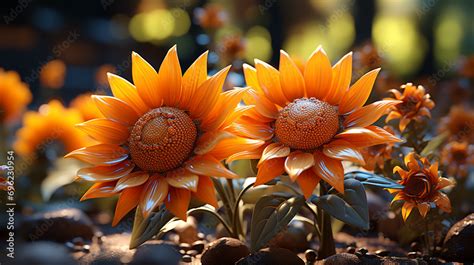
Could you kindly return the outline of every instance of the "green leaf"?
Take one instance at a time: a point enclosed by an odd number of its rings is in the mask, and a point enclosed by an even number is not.
[[[136,210],[134,223],[133,226],[130,244],[130,249],[133,249],[139,246],[159,233],[174,217],[164,206],[160,207],[159,212],[153,212],[145,219],[144,219],[141,211],[139,205]]]
[[[280,196],[264,196],[257,202],[253,211],[251,226],[251,251],[253,252],[257,251],[263,247],[278,233],[285,228],[303,206],[305,201],[302,196],[293,197],[288,199]]]
[[[420,155],[425,157],[429,155],[435,151],[445,140],[448,136],[448,133],[444,133],[432,138],[425,147],[420,154]]]
[[[367,199],[363,184],[355,179],[350,178],[344,180],[344,185],[345,191],[342,198],[334,194],[324,195],[319,197],[315,196],[311,197],[311,201],[326,212],[335,218],[340,220],[348,224],[365,230],[369,229],[369,221]]]
[[[372,173],[363,171],[353,171],[345,174],[345,179],[354,179],[360,182],[365,185],[375,186],[377,187],[395,189],[402,189],[405,187],[404,186],[391,179]]]

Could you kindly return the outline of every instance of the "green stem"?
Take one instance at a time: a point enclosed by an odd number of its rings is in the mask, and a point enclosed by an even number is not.
[[[319,240],[322,241],[322,237],[321,230],[319,228],[319,222],[318,224],[319,217],[318,213],[312,208],[311,207],[306,201],[305,204],[305,205],[307,209],[311,212],[314,217],[314,225],[313,225],[317,234]]]
[[[196,208],[188,211],[188,215],[189,214],[196,212],[199,212],[208,213],[215,217],[218,221],[223,224],[224,227],[231,236],[233,234],[232,230],[225,220],[217,213],[213,211],[205,209],[200,208]]]
[[[336,254],[335,248],[335,244],[332,232],[331,216],[318,207],[318,225],[320,225],[320,229],[321,231],[322,237],[320,241],[320,247],[318,253],[318,259],[323,259],[335,254]],[[327,195],[327,189],[324,183],[320,183],[320,196]]]
[[[242,227],[239,216],[239,204],[242,198],[246,191],[253,187],[254,183],[252,183],[242,189],[235,201],[234,206],[233,212],[235,213],[233,217],[233,228],[235,231],[239,231],[242,233],[239,233],[243,240],[245,237],[245,236],[242,230]]]

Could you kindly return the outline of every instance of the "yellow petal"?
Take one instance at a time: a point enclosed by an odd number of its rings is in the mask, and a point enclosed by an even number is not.
[[[332,70],[330,62],[324,50],[320,47],[313,52],[306,64],[304,75],[307,97],[314,97],[318,99],[323,99],[326,95],[331,85],[332,77]]]
[[[138,114],[126,103],[118,98],[106,96],[99,96],[93,95],[92,97],[96,103],[98,108],[106,118],[113,120],[122,124],[126,126],[133,126],[139,118]]]
[[[371,125],[378,120],[381,116],[385,114],[388,109],[395,105],[400,103],[402,101],[390,100],[381,100],[383,101],[378,101],[371,104],[358,109],[353,112],[349,115],[347,117],[344,121],[344,125],[346,128],[351,127],[365,127]]]
[[[256,58],[255,63],[257,73],[257,77],[261,90],[266,97],[274,103],[281,106],[285,106],[287,101],[288,101],[283,92],[280,82],[280,73],[274,68],[270,65],[257,59]]]
[[[341,100],[339,104],[339,114],[345,114],[363,106],[369,97],[376,78],[381,68],[379,68],[369,72],[363,76],[353,85],[350,88],[344,95]]]
[[[111,144],[115,144],[120,145],[126,142],[129,136],[128,128],[121,124],[111,120],[107,119],[93,119],[80,124],[76,125],[77,127],[86,133],[91,137],[100,142]]]
[[[154,68],[137,53],[133,52],[132,55],[132,73],[133,81],[142,100],[151,108],[156,108],[161,106],[162,102],[163,92],[159,90],[158,83],[158,75]]]
[[[326,97],[326,101],[333,105],[338,105],[344,95],[349,87],[352,75],[352,52],[346,54],[343,58],[334,65],[332,69],[332,79],[331,86]]]
[[[192,104],[196,91],[201,84],[207,79],[207,63],[208,51],[206,51],[191,65],[185,73],[182,80],[182,92],[181,99],[178,105],[188,110]]]
[[[414,204],[410,202],[405,202],[402,208],[402,216],[404,221],[406,221],[406,220],[410,214],[414,206]]]
[[[141,98],[137,90],[134,85],[129,82],[121,77],[113,74],[109,72],[107,75],[112,92],[114,96],[118,98],[127,103],[130,107],[134,109],[138,115],[142,115],[147,112],[149,108]]]
[[[292,101],[295,99],[300,98],[305,96],[305,82],[303,76],[301,72],[293,61],[290,57],[285,51],[281,50],[280,53],[280,63],[279,67],[280,73],[280,80],[283,93],[288,101]]]
[[[167,106],[177,106],[180,101],[182,92],[181,84],[182,80],[182,74],[177,52],[176,44],[168,52],[163,61],[160,67],[158,74],[158,88],[160,89],[163,99],[164,104]]]

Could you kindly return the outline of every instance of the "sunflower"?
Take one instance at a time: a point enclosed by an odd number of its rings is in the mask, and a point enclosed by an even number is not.
[[[236,174],[227,169],[220,161],[235,153],[263,145],[264,141],[244,138],[233,135],[228,129],[234,120],[252,107],[236,107],[248,88],[235,89],[222,93],[222,88],[230,66],[207,78],[207,52],[200,56],[182,76],[176,48],[172,47],[168,52],[162,63],[158,72],[136,53],[132,53],[132,75],[135,86],[119,76],[108,74],[110,85],[114,96],[93,96],[98,108],[104,114],[105,118],[90,120],[78,126],[101,143],[100,144],[75,150],[66,156],[76,158],[93,165],[79,170],[77,174],[78,178],[96,183],[83,195],[82,200],[120,194],[116,207],[113,225],[117,224],[129,211],[138,206],[145,218],[158,206],[164,203],[166,208],[174,215],[184,220],[191,196],[217,207],[214,187],[210,177],[237,178]]]
[[[90,120],[96,118],[102,118],[104,117],[97,107],[97,106],[92,98],[92,94],[88,93],[86,93],[78,96],[71,101],[70,107],[78,110],[81,114],[84,120],[85,121]]]
[[[23,118],[23,127],[17,131],[17,139],[14,144],[14,148],[19,155],[26,156],[35,155],[37,150],[45,151],[48,144],[59,143],[64,149],[62,155],[67,152],[70,152],[78,148],[91,144],[92,140],[83,132],[75,128],[75,124],[83,122],[82,116],[77,110],[65,108],[62,103],[56,100],[52,100],[47,104],[40,106],[38,112],[30,111],[26,113]]]
[[[474,164],[474,145],[470,145],[466,142],[461,142],[453,141],[445,145],[441,151],[441,161],[443,166],[445,166],[448,175],[452,176],[461,177],[461,178],[465,177],[469,174],[468,169],[470,165]]]
[[[53,89],[57,89],[61,88],[64,84],[65,77],[66,73],[66,64],[62,61],[58,59],[51,61],[47,63],[41,68],[40,75],[40,82],[42,86]]]
[[[392,151],[394,144],[392,141],[392,143],[382,144],[367,147],[360,150],[361,153],[366,163],[362,166],[367,170],[372,171],[377,168],[382,169],[384,168],[385,161],[391,158]],[[392,134],[394,133],[392,129],[388,126],[384,126],[384,129],[388,132]]]
[[[228,19],[228,15],[221,5],[216,3],[211,4],[207,4],[204,8],[196,8],[194,12],[195,17],[197,22],[202,28],[212,30],[217,29],[223,26]]]
[[[440,190],[453,184],[449,179],[438,176],[438,163],[431,164],[426,158],[420,157],[411,151],[405,158],[405,164],[408,169],[408,172],[397,165],[392,171],[399,174],[402,179],[398,182],[405,187],[401,190],[396,190],[388,189],[392,193],[396,193],[395,197],[393,198],[392,203],[399,200],[403,200],[402,215],[403,219],[406,220],[410,214],[413,208],[417,208],[421,216],[425,217],[429,210],[432,203],[433,203],[445,212],[451,212],[451,206],[449,198],[442,192]]]
[[[0,68],[0,123],[11,122],[18,118],[25,109],[28,103],[30,103],[32,99],[32,96],[27,84],[22,82],[18,73],[13,71],[6,71]]]
[[[341,161],[346,160],[364,164],[363,158],[358,149],[379,144],[401,141],[380,127],[371,125],[383,115],[388,108],[400,102],[396,100],[382,100],[363,107],[370,94],[379,69],[373,70],[362,77],[350,87],[352,63],[352,53],[348,54],[332,67],[323,49],[319,47],[305,64],[304,71],[301,71],[286,52],[281,50],[279,70],[259,60],[255,61],[255,68],[244,64],[244,73],[247,84],[254,89],[245,100],[247,104],[255,104],[255,107],[244,114],[233,127],[234,132],[249,137],[266,140],[265,146],[229,157],[228,161],[243,158],[259,159],[256,185],[262,184],[286,172],[293,181],[297,181],[306,197],[310,196],[321,178],[340,192],[344,192],[344,171]]]
[[[474,143],[474,110],[468,109],[462,106],[453,106],[450,110],[449,114],[441,119],[438,129],[440,133],[447,133],[450,138],[454,140],[463,141],[467,141],[470,143]]]
[[[388,90],[393,94],[394,98],[386,98],[389,99],[394,99],[402,101],[402,103],[396,105],[391,108],[387,117],[385,121],[387,123],[392,120],[399,119],[399,128],[402,133],[410,122],[414,120],[418,122],[422,122],[423,117],[431,118],[430,110],[435,106],[434,102],[430,99],[430,95],[425,93],[424,87],[420,85],[417,87],[410,83],[401,86],[403,93],[396,89]]]

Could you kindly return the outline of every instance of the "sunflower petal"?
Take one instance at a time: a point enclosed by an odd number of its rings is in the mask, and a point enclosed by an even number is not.
[[[281,106],[285,106],[287,101],[288,101],[283,92],[280,82],[280,73],[274,68],[270,65],[260,60],[256,59],[255,61],[255,65],[257,73],[257,79],[259,83],[259,86],[263,92],[266,98],[270,99],[272,102]]]
[[[248,94],[249,94],[249,96],[253,97],[255,101],[255,110],[261,115],[272,120],[277,118],[279,113],[277,108],[276,105],[262,94],[258,94],[258,93],[252,90],[250,90]]]
[[[138,115],[142,115],[147,112],[149,108],[141,98],[135,86],[123,78],[111,73],[107,73],[108,78],[111,89],[114,96],[120,99],[128,104],[132,108],[133,108]]]
[[[235,137],[231,138],[227,138],[222,140],[218,142],[215,146],[208,154],[213,157],[220,161],[223,160],[232,155],[243,151],[255,149],[265,144],[265,141],[261,140],[258,140],[235,136]]]
[[[371,104],[358,109],[353,112],[349,115],[347,117],[344,121],[344,125],[346,128],[355,127],[365,127],[370,125],[377,121],[381,116],[385,114],[388,109],[393,106],[400,103],[402,101],[392,100],[381,100],[383,101],[378,101]]]
[[[148,180],[149,176],[150,175],[146,172],[142,171],[139,171],[128,174],[127,176],[120,178],[117,182],[114,190],[115,192],[119,192],[125,189],[127,189],[139,186],[143,184]]]
[[[214,185],[210,177],[204,176],[199,176],[198,187],[196,192],[193,192],[193,196],[195,197],[202,202],[206,203],[211,205],[217,209],[218,208],[218,204],[215,190]]]
[[[159,90],[158,83],[158,74],[154,68],[145,60],[141,56],[134,52],[132,54],[132,75],[133,81],[142,100],[151,108],[161,107],[162,101],[162,96],[163,92]]]
[[[365,128],[357,127],[350,128],[335,136],[335,138],[344,140],[351,143],[358,148],[360,148],[382,144],[386,144],[396,142],[400,142],[401,140],[397,138],[388,132],[381,128],[374,126],[369,126]]]
[[[454,185],[454,183],[450,180],[446,178],[440,177],[439,180],[438,184],[436,188],[437,190],[442,189],[448,186]]]
[[[264,149],[264,145],[260,147],[253,150],[248,150],[237,153],[230,156],[226,159],[226,163],[228,164],[232,162],[237,160],[248,159],[256,159],[260,158]]]
[[[365,161],[362,155],[355,146],[348,142],[343,140],[333,140],[328,144],[323,146],[323,153],[327,156],[336,159],[342,160],[346,160],[360,164],[365,166]]]
[[[124,149],[117,145],[107,144],[100,144],[91,146],[78,149],[66,155],[65,158],[75,158],[84,162],[89,163],[95,165],[104,165],[104,166],[117,164],[127,159],[128,157],[128,152]]]
[[[280,143],[272,143],[268,145],[267,145],[263,151],[262,155],[257,165],[257,167],[258,167],[266,161],[271,159],[278,158],[282,158],[287,157],[290,153],[290,148]]]
[[[134,187],[128,188],[122,191],[117,202],[113,220],[112,225],[112,226],[116,226],[124,216],[128,213],[138,205],[143,188],[142,186],[136,186],[138,187]]]
[[[266,140],[264,141],[270,140],[273,136],[274,129],[267,124],[260,123],[251,119],[245,117],[238,122],[234,123],[230,129],[231,132],[244,136],[256,139]]]
[[[344,192],[344,170],[342,164],[339,160],[328,157],[321,152],[317,151],[313,153],[314,157],[314,163],[313,170],[316,174],[319,177],[328,183],[333,187],[339,192],[343,194]]]
[[[163,96],[163,101],[165,105],[170,106],[177,106],[179,103],[181,98],[182,90],[181,84],[182,80],[182,73],[177,53],[176,45],[174,45],[167,53],[160,67],[158,74],[158,88],[160,89]]]
[[[182,79],[182,91],[181,100],[178,105],[188,110],[192,104],[196,91],[201,84],[207,79],[207,64],[208,50],[200,56],[196,60],[187,70],[184,75]]]
[[[169,196],[166,197],[165,204],[166,208],[174,215],[184,221],[188,220],[187,219],[187,209],[188,209],[191,197],[191,193],[189,190],[185,189],[174,188],[170,188],[169,192]]]
[[[168,195],[169,186],[164,177],[154,175],[156,176],[151,176],[145,185],[144,189],[140,198],[140,208],[145,219],[158,205],[162,204]]]
[[[300,98],[305,96],[305,81],[303,75],[294,62],[290,57],[285,51],[281,50],[280,53],[280,62],[279,66],[280,74],[280,80],[283,93],[288,101],[292,101],[295,99]]]
[[[285,164],[285,158],[275,158],[266,161],[259,167],[254,186],[256,186],[264,184],[269,181],[284,173],[285,171],[284,162]]]
[[[245,63],[243,65],[243,69],[246,85],[250,87],[256,91],[260,93],[264,93],[260,86],[257,75],[257,70],[251,66]],[[244,97],[244,102],[247,104],[252,104],[254,103],[251,97]]]
[[[314,157],[311,153],[307,153],[298,151],[294,151],[296,152],[293,152],[286,158],[285,163],[285,170],[289,176],[292,181],[295,181],[298,176],[304,171],[309,168],[310,168],[314,165],[315,161],[314,162]]]
[[[406,221],[412,210],[414,206],[414,204],[410,202],[405,202],[403,206],[402,207],[402,216],[404,221]]]
[[[414,170],[416,171],[421,169],[419,162],[418,162],[414,152],[411,152],[405,156],[404,160],[405,164],[410,170]]]
[[[311,196],[313,192],[320,180],[320,178],[312,171],[314,170],[305,170],[304,172],[300,174],[296,180],[296,181],[300,187],[306,199],[307,199]]]
[[[451,211],[451,205],[450,200],[447,195],[441,192],[439,192],[435,195],[434,200],[435,204],[442,210],[445,212],[450,213]]]
[[[239,178],[236,174],[224,167],[220,161],[213,157],[208,155],[203,156],[197,156],[192,159],[186,163],[186,168],[191,172],[199,175],[210,176],[229,178]]]
[[[423,218],[427,216],[426,215],[428,212],[430,208],[430,207],[429,203],[420,203],[416,205],[418,206],[417,207],[420,214]]]
[[[332,70],[330,62],[323,48],[319,46],[313,53],[310,57],[306,64],[304,72],[305,85],[306,89],[306,93],[308,97],[314,97],[318,99],[322,99],[326,96],[328,89],[331,85],[332,77]]]
[[[76,126],[83,131],[96,140],[103,143],[114,144],[120,145],[126,142],[129,136],[128,128],[119,123],[108,119],[101,119],[93,119],[77,125]]]
[[[363,76],[354,84],[350,88],[344,95],[341,100],[339,104],[339,114],[345,114],[363,106],[369,97],[376,78],[381,68],[379,68],[369,72]]]
[[[116,121],[126,126],[130,126],[134,125],[139,118],[138,114],[126,103],[118,98],[107,96],[99,96],[93,95],[92,97],[96,104],[98,108],[106,118]]]
[[[219,130],[221,131],[212,131],[204,133],[198,140],[195,148],[194,151],[195,154],[202,155],[207,153],[213,149],[219,142],[225,139],[234,137],[234,135],[233,135],[227,131],[223,131]]]
[[[86,192],[81,198],[80,201],[83,201],[89,199],[98,198],[109,197],[113,196],[118,193],[114,192],[115,181],[110,181],[112,182],[106,182],[96,183],[89,188]]]
[[[181,189],[186,189],[195,192],[197,191],[199,176],[188,171],[183,168],[181,168],[167,173],[166,180],[170,186]]]
[[[112,166],[97,166],[93,167],[81,168],[77,173],[78,178],[86,181],[101,182],[105,182],[110,181],[117,180],[128,175],[134,168],[136,166],[129,160],[120,163]]]
[[[332,78],[331,85],[327,93],[326,97],[326,101],[333,105],[338,105],[344,95],[349,87],[352,75],[352,51],[342,58],[333,66],[332,71]]]

